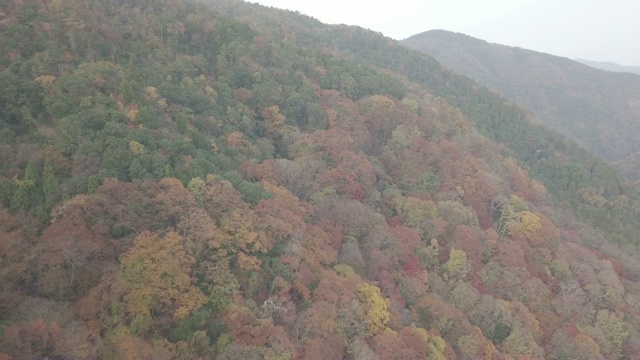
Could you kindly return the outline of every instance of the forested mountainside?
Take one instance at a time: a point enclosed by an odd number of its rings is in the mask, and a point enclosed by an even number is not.
[[[640,66],[633,66],[621,65],[617,63],[605,61],[597,61],[581,59],[573,59],[576,61],[595,68],[608,71],[617,72],[622,72],[631,73],[635,74],[640,75]]]
[[[86,0],[55,1],[0,0],[0,209],[0,359],[632,359],[640,357],[639,202],[636,189],[605,164],[560,135],[532,122],[532,115],[467,79],[446,70],[435,61],[376,33],[353,27],[324,25],[306,16],[236,1],[108,1]]]
[[[470,77],[482,85],[495,90],[517,103],[525,105],[537,115],[541,122],[584,145],[588,149],[613,164],[628,177],[636,181],[640,179],[640,145],[636,140],[640,135],[640,75],[602,71],[568,59],[524,49],[489,43],[463,34],[437,30],[415,35],[401,42],[405,45],[430,55],[452,70]]]

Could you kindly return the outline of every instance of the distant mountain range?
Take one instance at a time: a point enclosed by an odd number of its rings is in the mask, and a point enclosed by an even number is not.
[[[620,72],[631,73],[640,75],[640,66],[628,66],[622,65],[612,62],[606,61],[606,62],[586,60],[584,59],[573,59],[576,61],[595,68],[608,71],[615,72]]]
[[[433,56],[446,67],[470,77],[480,84],[495,90],[516,102],[530,108],[543,123],[574,139],[598,155],[614,164],[623,171],[625,175],[636,180],[640,178],[640,144],[637,140],[640,135],[640,77],[634,74],[602,71],[592,67],[623,68],[609,63],[589,62],[589,66],[573,60],[534,51],[491,43],[462,34],[439,30],[434,30],[415,35],[401,42],[405,45]]]

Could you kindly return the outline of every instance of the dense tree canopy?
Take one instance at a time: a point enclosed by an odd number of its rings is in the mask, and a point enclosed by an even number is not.
[[[305,16],[232,0],[186,0],[109,2],[89,0],[55,1],[0,1],[0,87],[0,179],[0,358],[5,359],[209,359],[630,359],[640,357],[640,254],[640,203],[635,188],[612,169],[560,136],[531,122],[524,111],[462,77],[446,71],[432,59],[409,50],[378,34],[352,27],[324,25]],[[534,142],[542,154],[528,152]]]

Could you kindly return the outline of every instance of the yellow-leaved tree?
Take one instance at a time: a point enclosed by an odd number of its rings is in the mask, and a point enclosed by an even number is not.
[[[468,270],[467,257],[466,253],[462,250],[452,248],[450,252],[449,259],[443,266],[443,276],[445,280],[454,282],[461,281],[465,280],[468,274]]]
[[[389,301],[381,296],[380,290],[377,286],[364,283],[357,287],[357,297],[361,304],[361,309],[358,315],[358,320],[365,322],[367,327],[367,331],[370,335],[374,335],[378,332],[385,329],[390,319],[390,315],[388,311]]]
[[[438,208],[434,202],[411,197],[398,197],[394,199],[395,205],[395,209],[400,218],[406,226],[416,230],[424,240],[430,240],[435,234],[435,229],[434,220],[438,215]]]

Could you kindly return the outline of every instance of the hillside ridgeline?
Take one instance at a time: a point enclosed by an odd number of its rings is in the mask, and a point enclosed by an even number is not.
[[[536,114],[540,121],[580,143],[621,170],[626,176],[636,181],[640,178],[640,146],[636,140],[640,134],[640,75],[603,71],[569,59],[524,49],[489,43],[463,34],[436,30],[415,35],[401,42],[405,45],[430,55],[452,70],[468,76],[480,84],[496,91],[515,102],[524,105]]]

